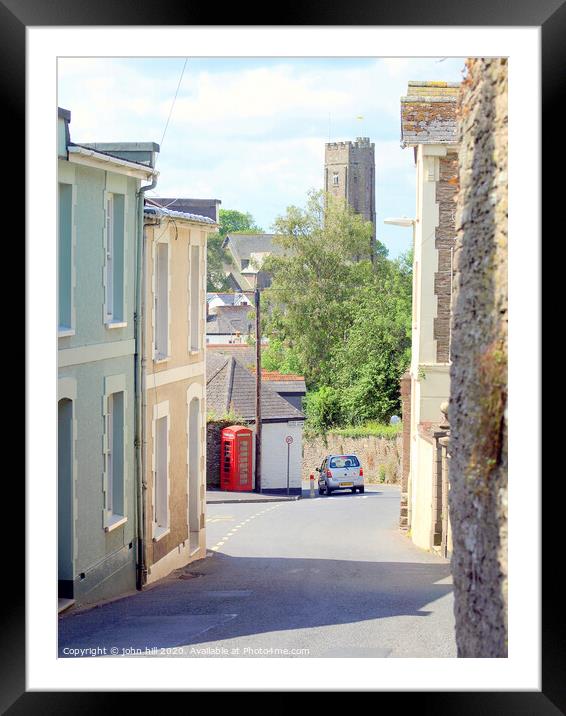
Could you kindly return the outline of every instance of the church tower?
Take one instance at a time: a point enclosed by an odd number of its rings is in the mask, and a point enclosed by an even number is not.
[[[372,256],[376,238],[375,191],[375,145],[366,137],[359,137],[354,141],[325,143],[325,168],[324,187],[326,192],[346,200],[356,213],[361,214],[367,221],[371,221],[373,225],[372,242]]]

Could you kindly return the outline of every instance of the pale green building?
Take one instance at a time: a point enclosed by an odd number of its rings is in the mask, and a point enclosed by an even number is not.
[[[155,185],[155,157],[160,148],[154,143],[76,144],[70,141],[70,111],[59,109],[58,126],[58,317],[58,593],[63,605],[92,603],[136,588],[137,510],[135,427],[136,328],[135,324],[140,214],[141,188]]]

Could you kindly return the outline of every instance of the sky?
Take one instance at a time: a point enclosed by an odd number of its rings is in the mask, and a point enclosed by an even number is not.
[[[327,141],[348,141],[364,135],[375,143],[377,238],[384,243],[393,259],[410,248],[412,238],[411,229],[383,224],[385,218],[415,215],[415,176],[413,150],[400,147],[400,97],[406,94],[408,80],[462,81],[465,58],[232,58],[224,57],[212,58],[58,58],[58,105],[71,111],[71,142],[152,141],[162,146],[156,163],[160,174],[157,187],[147,195],[221,199],[221,208],[250,212],[259,226],[269,233],[277,216],[283,215],[289,205],[305,206],[308,190],[323,188],[324,146]]]

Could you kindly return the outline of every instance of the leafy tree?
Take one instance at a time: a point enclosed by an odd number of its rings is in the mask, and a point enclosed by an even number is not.
[[[223,238],[219,233],[209,234],[207,241],[207,291],[212,292],[225,291],[229,290],[230,286],[225,274],[225,266],[233,263],[229,254],[222,246]]]
[[[374,265],[369,260],[371,224],[352,211],[348,205],[321,193],[310,193],[306,208],[289,207],[285,216],[279,218],[275,225],[279,243],[287,250],[283,256],[270,256],[266,264],[274,276],[271,290],[265,290],[269,304],[264,331],[269,337],[268,361],[272,369],[280,369],[292,360],[293,372],[304,373],[309,391],[305,407],[310,428],[316,431],[339,425],[358,425],[370,420],[387,420],[399,407],[399,380],[410,361],[411,320],[412,256],[408,255],[396,260],[388,260],[386,248],[378,242]]]
[[[262,351],[262,367],[267,370],[272,371],[277,371],[284,374],[301,374],[302,366],[297,354],[295,350],[285,344],[277,338],[272,338],[269,343]]]
[[[223,238],[226,234],[238,232],[241,233],[263,233],[262,229],[256,225],[255,221],[250,213],[244,213],[236,210],[226,209],[220,209],[219,216],[219,222],[220,226],[219,233]]]
[[[389,267],[388,275],[368,284],[360,296],[357,310],[337,359],[336,383],[342,390],[342,421],[349,425],[359,425],[371,420],[386,420],[399,409],[399,379],[410,362],[410,295],[405,292],[393,267]]]
[[[341,404],[341,395],[338,389],[328,386],[324,386],[317,390],[308,392],[303,403],[303,408],[308,418],[306,427],[309,433],[316,434],[324,433],[330,428],[341,423],[342,419]]]
[[[373,227],[343,202],[321,192],[309,192],[306,209],[290,206],[286,214],[275,221],[276,241],[286,250],[283,256],[270,255],[264,262],[264,268],[273,274],[272,286],[264,292],[268,299],[269,317],[265,325],[270,339],[276,339],[294,353],[308,382],[321,385],[332,381],[335,347],[343,341],[345,329],[349,324],[353,307],[350,300],[355,291],[359,264],[353,261],[353,256],[360,256],[369,267],[370,239]]]

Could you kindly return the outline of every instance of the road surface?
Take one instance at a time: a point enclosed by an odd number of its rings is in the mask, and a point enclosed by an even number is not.
[[[335,493],[330,497],[319,496],[288,502],[207,505],[207,540],[209,556],[182,569],[143,591],[89,610],[64,612],[59,621],[59,652],[61,656],[88,656],[94,653],[126,655],[197,657],[456,657],[451,579],[448,561],[417,549],[397,528],[399,509],[399,488],[379,485],[366,488],[365,494]]]

